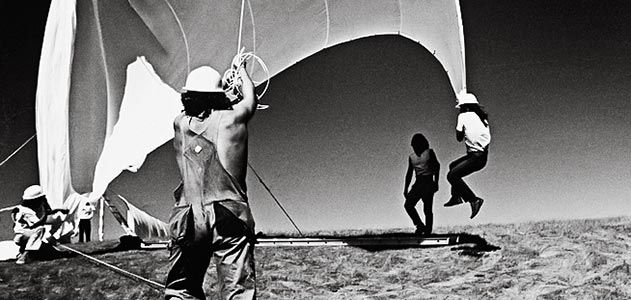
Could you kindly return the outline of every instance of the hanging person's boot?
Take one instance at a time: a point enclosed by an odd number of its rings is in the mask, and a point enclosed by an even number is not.
[[[471,210],[472,212],[470,218],[473,219],[478,213],[480,209],[483,204],[484,200],[478,197],[475,197],[477,198],[471,201],[470,200]]]

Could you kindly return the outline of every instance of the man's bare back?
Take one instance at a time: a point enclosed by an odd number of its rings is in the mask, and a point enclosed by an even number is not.
[[[170,267],[166,282],[165,298],[185,299],[194,298],[205,298],[203,283],[211,257],[216,262],[218,284],[223,299],[254,299],[256,294],[254,259],[254,220],[248,202],[245,180],[247,168],[248,142],[247,124],[253,115],[257,105],[252,82],[244,69],[240,68],[238,77],[241,81],[242,100],[237,103],[230,103],[221,85],[221,75],[209,66],[202,66],[189,73],[182,97],[184,112],[174,120],[174,142],[175,154],[182,178],[182,183],[174,193],[176,201],[169,222],[171,230]]]
[[[233,105],[231,110],[214,110],[207,118],[203,119],[195,117],[188,117],[183,113],[174,120],[175,131],[189,129],[197,134],[200,134],[215,144],[219,160],[222,165],[230,175],[234,177],[245,191],[246,186],[245,182],[247,166],[248,142],[248,137],[247,124],[255,112],[257,103],[253,84],[246,71],[242,68],[238,71],[242,79],[242,87],[243,99],[239,102]],[[212,131],[206,130],[211,126],[217,126],[216,137],[211,133]],[[175,136],[177,140],[181,135],[176,132]],[[183,158],[178,156],[178,160]]]

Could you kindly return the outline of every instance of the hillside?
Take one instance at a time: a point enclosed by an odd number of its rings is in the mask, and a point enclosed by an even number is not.
[[[482,237],[490,244],[502,248],[496,251],[480,251],[470,244],[452,247],[373,250],[351,247],[260,247],[256,249],[256,258],[259,299],[471,299],[522,298],[529,299],[586,298],[631,299],[631,217],[611,219],[533,222],[529,223],[438,228],[439,232],[466,233]],[[48,261],[41,261],[19,266],[11,262],[0,262],[0,299],[161,299],[161,292],[146,284],[135,281],[94,264],[81,257],[69,257]],[[118,241],[72,245],[120,268],[162,283],[168,270],[168,254],[166,250],[146,250],[112,251]],[[216,299],[213,287],[216,279],[212,267],[206,280],[209,299]]]

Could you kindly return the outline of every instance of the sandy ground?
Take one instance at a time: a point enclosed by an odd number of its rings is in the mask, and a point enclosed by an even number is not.
[[[500,251],[476,252],[456,250],[463,247],[424,249],[391,250],[372,252],[355,248],[299,248],[257,253],[261,272],[261,296],[266,298],[325,299],[557,299],[631,299],[631,274],[629,266],[631,259],[631,221],[627,218],[605,220],[542,222],[512,225],[487,225],[472,227],[447,228],[452,232],[465,232],[482,236],[491,244],[501,247]]]
[[[500,248],[486,247],[475,247],[471,244],[437,248],[414,248],[376,251],[353,247],[292,247],[282,248],[260,247],[256,249],[258,299],[631,299],[631,217],[601,220],[553,221],[518,224],[439,228],[442,233],[465,233],[482,236],[489,244]],[[156,299],[161,297],[161,292],[90,263],[79,256],[48,261],[35,262],[24,266],[17,266],[11,262],[0,262],[0,299]],[[86,251],[102,251],[98,258],[155,281],[163,282],[168,270],[168,254],[165,250],[147,251],[140,250],[113,252],[98,248],[111,248],[114,242],[83,246]],[[209,299],[217,299],[215,290],[216,278],[211,266],[205,284]]]

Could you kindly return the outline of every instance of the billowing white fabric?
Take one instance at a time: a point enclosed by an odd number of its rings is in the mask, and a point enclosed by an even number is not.
[[[76,23],[75,0],[53,0],[50,6],[41,53],[36,96],[36,128],[38,143],[38,156],[40,184],[45,192],[49,203],[53,208],[60,208],[67,196],[74,192],[71,184],[70,165],[68,147],[69,143],[68,128],[69,113],[68,109],[74,41],[74,36]]]
[[[241,20],[241,1],[211,1],[201,0],[171,1],[134,0],[122,1],[99,0],[85,1],[52,0],[42,51],[37,97],[37,125],[41,183],[55,207],[74,190],[83,193],[93,191],[92,198],[97,200],[111,181],[124,169],[136,169],[142,164],[147,154],[173,137],[172,120],[179,110],[179,98],[176,92],[183,86],[188,72],[201,65],[208,65],[219,71],[226,70],[240,46],[257,54],[267,65],[272,76],[324,48],[371,35],[398,34],[421,44],[442,64],[456,94],[466,90],[463,31],[458,0],[386,0],[380,1],[362,0],[329,0],[245,1],[244,14]],[[265,79],[261,70],[254,69],[252,79],[260,81]]]
[[[168,225],[164,222],[156,218],[137,208],[126,199],[119,195],[114,195],[109,193],[103,197],[106,203],[113,213],[115,218],[123,228],[127,234],[137,236],[144,241],[165,241],[169,239]]]
[[[64,201],[63,208],[70,210],[68,214],[57,213],[49,220],[52,223],[48,229],[50,236],[56,240],[63,240],[68,239],[78,233],[78,224],[79,220],[77,215],[79,206],[87,197],[86,195],[81,195],[77,193],[71,193]]]
[[[172,120],[181,112],[180,94],[161,81],[150,64],[142,56],[127,67],[127,80],[118,121],[114,127],[111,135],[105,139],[105,145],[96,166],[91,197],[94,202],[103,195],[109,183],[119,175],[125,169],[134,172],[143,164],[146,155],[167,141],[173,138],[174,134]]]
[[[0,261],[3,261],[12,260],[16,259],[19,252],[19,246],[17,246],[13,240],[10,240],[6,241],[0,241]]]

